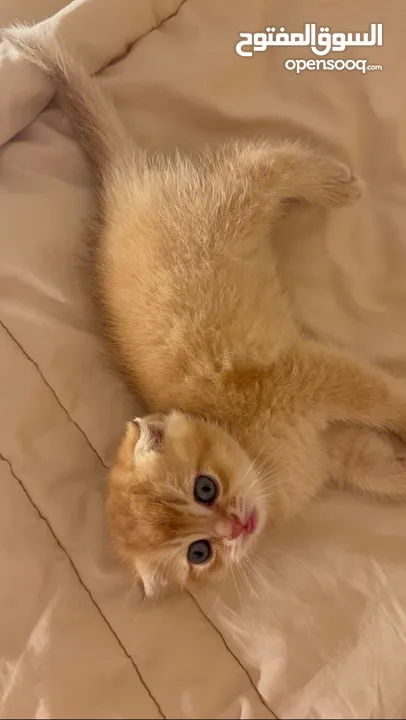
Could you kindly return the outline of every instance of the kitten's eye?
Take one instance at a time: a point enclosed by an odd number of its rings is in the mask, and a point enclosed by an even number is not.
[[[210,543],[206,540],[199,540],[190,544],[188,549],[187,556],[189,563],[198,565],[206,563],[211,558],[212,554],[212,549]]]
[[[198,475],[195,480],[194,487],[194,499],[198,502],[204,504],[212,504],[217,497],[218,493],[218,486],[215,480],[209,476],[203,475]]]

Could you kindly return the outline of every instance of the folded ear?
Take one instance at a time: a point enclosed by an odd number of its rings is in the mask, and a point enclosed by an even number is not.
[[[138,431],[138,438],[136,441],[134,451],[134,456],[141,454],[145,455],[152,452],[160,452],[163,446],[165,426],[163,421],[153,416],[151,416],[144,418],[136,418],[132,421],[132,425],[136,427]]]

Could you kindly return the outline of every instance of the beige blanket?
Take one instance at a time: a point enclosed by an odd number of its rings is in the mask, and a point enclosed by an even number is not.
[[[0,274],[0,717],[5,718],[208,718],[403,718],[406,711],[406,509],[337,493],[324,497],[281,533],[264,539],[261,590],[240,608],[231,586],[219,601],[211,591],[167,599],[154,606],[143,604],[131,579],[112,556],[105,539],[102,499],[104,477],[124,422],[140,407],[109,368],[94,329],[81,262],[83,222],[91,199],[85,162],[64,117],[52,99],[53,89],[48,80],[4,45],[0,45]],[[57,34],[90,72],[101,72],[103,85],[111,91],[124,122],[139,141],[150,147],[190,147],[236,134],[266,134],[308,137],[351,164],[368,181],[364,199],[355,207],[337,212],[328,220],[291,217],[302,233],[281,232],[279,246],[281,270],[299,318],[318,335],[349,346],[402,372],[406,358],[406,109],[404,87],[406,71],[406,8],[397,0],[201,0],[76,0],[64,9],[64,0],[0,0],[0,26],[16,20],[45,23],[48,32]],[[315,57],[309,48],[274,47],[248,58],[234,52],[239,33],[261,31],[268,25],[295,31],[312,22],[346,33],[367,30],[371,22],[384,23],[384,47],[348,48],[342,56],[384,65],[383,71],[287,71],[284,60]]]

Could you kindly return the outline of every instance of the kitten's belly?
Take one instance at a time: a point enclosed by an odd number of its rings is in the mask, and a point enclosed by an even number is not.
[[[194,255],[192,246],[187,255],[175,244],[163,254],[160,243],[151,241],[150,237],[118,236],[105,237],[98,259],[102,306],[109,320],[109,339],[121,364],[149,405],[160,410],[179,405],[180,396],[192,405],[204,391],[204,387],[224,371],[243,365],[263,365],[272,361],[282,346],[297,334],[275,276],[268,247],[264,247],[263,254],[244,261],[230,254],[215,254],[211,263],[202,264],[199,254]]]

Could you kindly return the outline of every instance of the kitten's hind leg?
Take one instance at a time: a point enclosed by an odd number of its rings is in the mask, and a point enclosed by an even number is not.
[[[237,168],[248,173],[253,184],[277,196],[279,200],[295,199],[323,206],[341,206],[353,203],[360,197],[362,190],[362,182],[346,165],[330,157],[317,152],[298,142],[288,142],[277,144],[264,142],[250,145],[235,145]]]
[[[378,497],[398,499],[406,498],[406,445],[393,436],[365,428],[331,426],[324,435],[327,448],[328,465],[331,479],[340,486],[352,488],[363,493]]]

